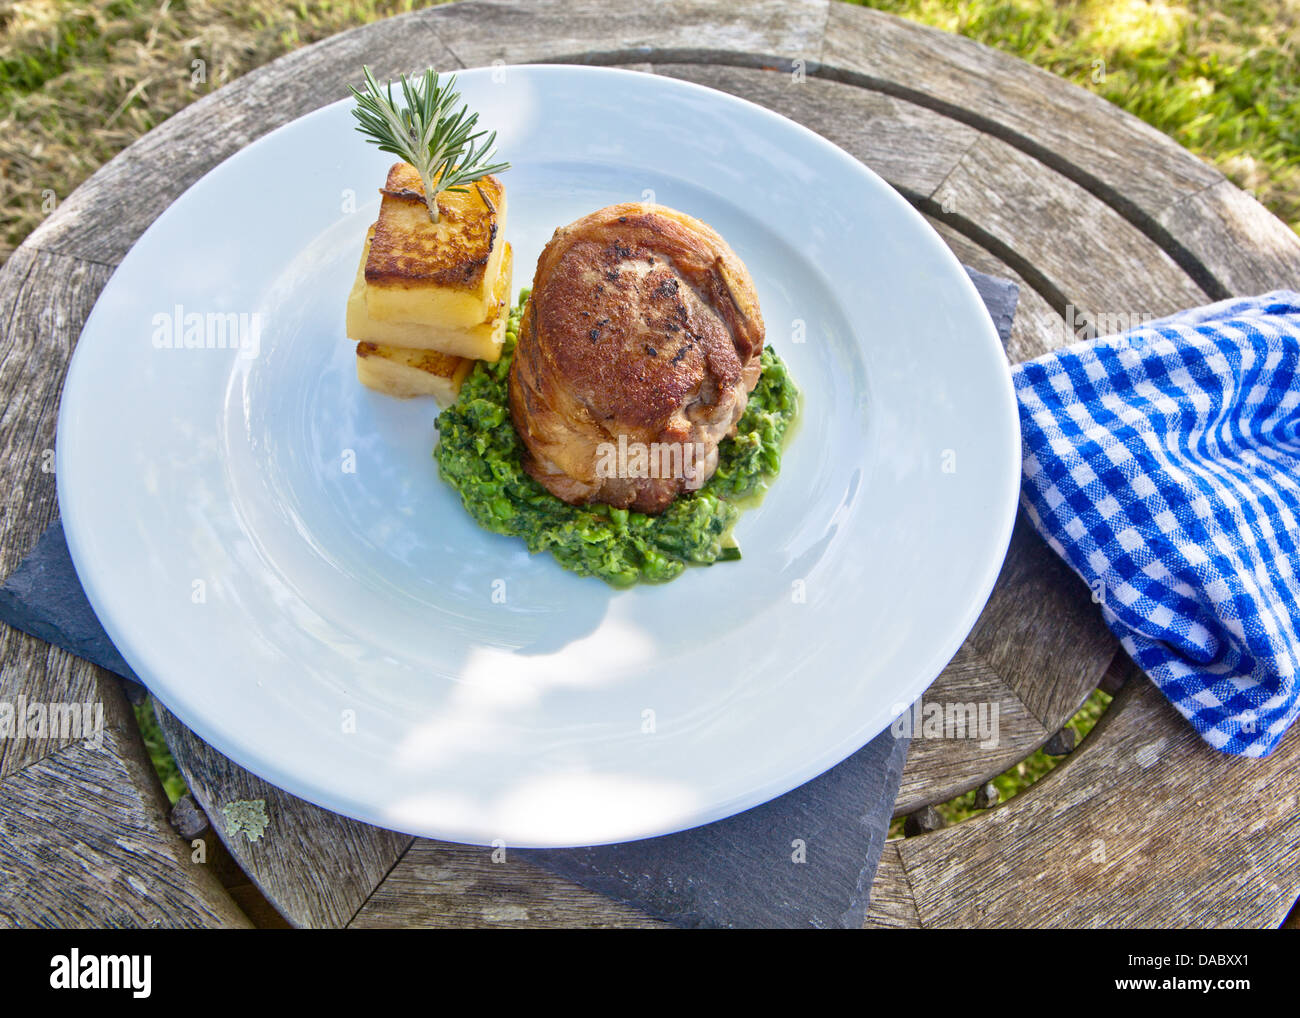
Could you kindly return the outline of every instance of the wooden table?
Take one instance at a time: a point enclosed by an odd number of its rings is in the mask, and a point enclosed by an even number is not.
[[[1022,301],[1006,354],[1016,362],[1065,343],[1068,320],[1167,313],[1214,299],[1300,284],[1300,239],[1246,194],[1158,132],[1080,88],[964,39],[828,0],[766,0],[760,3],[622,0],[468,0],[356,29],[289,55],[196,102],[115,158],[65,201],[0,270],[2,453],[6,479],[0,568],[7,575],[58,511],[49,460],[64,369],[83,322],[114,267],[149,223],[207,170],[272,128],[342,96],[365,62],[382,78],[433,64],[440,69],[538,61],[610,64],[690,80],[752,99],[816,130],[875,169],[922,211],[965,263],[1019,282]],[[1104,678],[1118,693],[1105,717],[1069,759],[1023,795],[951,828],[888,843],[876,880],[868,925],[1278,926],[1300,893],[1300,731],[1293,731],[1268,760],[1226,758],[1205,745],[1143,676],[1132,677],[1085,589],[1020,519],[997,587],[979,622],[926,700],[1000,703],[1001,745],[991,752],[966,739],[914,741],[897,805],[900,815],[953,798],[1026,757],[1060,729]],[[292,925],[653,925],[650,917],[517,861],[493,866],[486,851],[377,830],[294,800],[217,754],[159,709],[170,745],[193,794],[231,853],[204,831],[204,864],[174,827],[118,678],[7,627],[3,631],[3,700],[102,700],[109,722],[103,750],[70,742],[0,742],[0,915],[13,924],[207,926],[275,922],[249,878]],[[259,841],[224,833],[223,805],[263,799],[271,825]]]

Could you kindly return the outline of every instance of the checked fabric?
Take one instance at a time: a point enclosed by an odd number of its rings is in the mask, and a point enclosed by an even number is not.
[[[1261,757],[1272,751],[1297,715],[1300,655],[1300,294],[1279,290],[1262,296],[1228,301],[1161,319],[1118,335],[1078,343],[1013,368],[1023,439],[1022,504],[1037,530],[1092,589],[1107,624],[1133,659],[1210,745],[1226,753]]]

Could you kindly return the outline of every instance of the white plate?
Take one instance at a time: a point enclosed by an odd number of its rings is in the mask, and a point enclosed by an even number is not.
[[[203,739],[267,781],[329,809],[388,828],[462,842],[556,847],[637,839],[713,821],[761,803],[816,776],[863,746],[926,688],[962,643],[992,588],[1010,536],[1020,475],[1018,421],[1004,356],[990,320],[960,265],[919,214],[878,177],[821,137],[752,103],[665,77],[590,67],[528,66],[464,71],[459,85],[510,161],[508,237],[516,249],[516,287],[526,284],[553,229],[608,203],[651,198],[706,220],[730,242],[755,277],[769,337],[805,394],[804,412],[773,490],[737,527],[744,560],[691,570],[672,583],[617,592],[476,526],[435,471],[435,405],[390,400],[358,386],[342,310],[390,158],[361,139],[344,100],[273,131],[213,170],[172,205],[143,235],[107,284],[80,338],[63,393],[56,452],[59,499],[69,547],[93,607],[128,662],[163,702]],[[170,321],[229,312],[259,316],[257,349],[158,349]]]

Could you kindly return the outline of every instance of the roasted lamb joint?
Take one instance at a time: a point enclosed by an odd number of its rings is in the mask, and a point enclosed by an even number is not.
[[[648,513],[662,512],[679,494],[699,487],[716,470],[719,440],[733,433],[759,375],[764,328],[753,283],[745,266],[716,231],[694,218],[662,206],[628,203],[603,208],[557,231],[540,256],[508,378],[512,420],[526,448],[525,469],[552,493],[572,504],[598,502]]]

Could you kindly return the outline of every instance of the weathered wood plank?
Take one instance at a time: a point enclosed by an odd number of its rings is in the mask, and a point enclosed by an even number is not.
[[[850,80],[925,102],[978,128],[1028,148],[1055,167],[1094,179],[1108,201],[1113,197],[1155,217],[1177,199],[1223,180],[1222,175],[1187,152],[1168,136],[1099,97],[1052,74],[966,38],[854,5],[835,3],[829,11],[820,73],[857,72]]]
[[[1003,676],[991,669],[968,641],[922,697],[922,719],[926,709],[942,711],[938,730],[912,728],[912,737],[895,807],[895,816],[903,816],[924,806],[948,801],[1009,768],[1036,750],[1053,733],[1029,710]],[[978,724],[982,715],[993,734],[987,738],[979,734]],[[951,723],[942,722],[943,717],[951,717]]]
[[[1017,519],[1008,554],[987,605],[962,648],[922,698],[923,705],[937,705],[967,723],[964,705],[971,705],[991,723],[996,709],[996,737],[988,738],[966,732],[956,739],[947,731],[939,738],[913,737],[895,809],[896,815],[905,815],[921,807],[947,801],[985,782],[1034,752],[1074,715],[1097,685],[1118,650],[1118,642],[1102,622],[1086,588],[1048,548],[1021,513]]]
[[[0,922],[9,927],[240,927],[250,925],[209,871],[190,860],[190,851],[165,822],[157,779],[145,760],[138,733],[109,726],[100,747],[68,746],[0,782]]]
[[[815,63],[820,55],[828,9],[836,5],[825,0],[754,0],[743,5],[707,0],[657,0],[653,4],[596,0],[514,0],[510,2],[465,1],[424,11],[420,14],[465,66],[564,60],[570,62],[631,63],[637,60],[711,62],[697,59],[720,51],[752,64],[770,62],[770,55]]]
[[[1275,289],[1300,290],[1300,238],[1252,197],[1226,180],[1175,203],[1161,215],[1161,223],[1182,239],[1215,274],[1233,296],[1247,296]]]
[[[533,866],[508,851],[494,863],[493,849],[417,839],[353,920],[352,926],[362,928],[556,927],[637,928],[667,927],[648,915]]]
[[[998,139],[984,135],[963,156],[957,167],[930,197],[936,208],[948,210],[949,222],[1013,266],[1061,314],[1072,304],[1079,314],[1127,316],[1140,321],[1143,315],[1161,315],[1206,302],[1206,294],[1166,253],[1119,214],[1073,182]]]
[[[207,815],[221,841],[266,896],[293,925],[305,927],[339,927],[348,923],[413,841],[410,836],[370,826],[314,806],[271,785],[230,761],[182,725],[159,701],[151,699],[165,737],[190,790]],[[239,803],[251,803],[265,814],[267,826],[254,841],[246,830],[232,829],[225,810]]]
[[[82,325],[112,271],[107,267],[22,247],[0,269],[0,460],[5,466],[5,491],[0,503],[0,526],[6,538],[0,546],[0,575],[7,575],[20,561],[57,512],[53,455],[59,395],[66,367]]]
[[[773,110],[809,128],[843,148],[903,192],[924,195],[932,194],[979,136],[976,130],[928,109],[880,93],[813,77],[797,78],[787,71],[704,64],[654,63],[655,73],[697,83],[744,98]]]
[[[55,431],[59,393],[66,367],[81,325],[111,272],[108,268],[23,247],[0,268],[0,462],[4,462],[6,484],[0,500],[0,577],[8,574],[19,563],[57,512],[54,466]],[[31,703],[104,701],[100,672],[87,663],[6,626],[0,626],[0,698],[12,704],[22,698]],[[73,742],[69,739],[39,740],[4,739],[0,741],[0,779]]]
[[[1129,681],[1081,747],[1064,763],[1021,796],[954,827],[896,842],[919,919],[924,926],[1135,927],[1279,926],[1300,893],[1300,800],[1294,775],[1300,760],[1300,730],[1292,731],[1270,757],[1258,760],[1228,757],[1208,747],[1147,679]]]
[[[1116,210],[1165,250],[1212,297],[1259,292],[1277,285],[1278,268],[1294,279],[1300,265],[1300,239],[1261,209],[1246,207],[1243,193],[1167,136],[1083,88],[970,40],[847,4],[833,4],[829,13],[820,74],[903,97],[930,106],[1005,141],[1075,181]],[[1259,235],[1263,244],[1245,239]]]
[[[0,624],[0,700],[17,708],[18,703],[103,704],[110,707],[118,702],[116,696],[106,696],[109,684],[117,684],[116,679],[87,662],[6,625]],[[0,782],[44,757],[76,743],[79,739],[61,736],[50,739],[0,738]],[[105,725],[114,719],[105,716]]]
[[[832,4],[828,17],[822,66],[817,73],[900,96],[931,106],[1009,143],[1094,193],[1167,250],[1206,291],[1215,294],[1219,283],[1201,259],[1158,221],[1161,214],[1176,200],[1222,181],[1222,175],[1187,152],[1162,133],[1093,94],[1044,71],[968,39],[852,5]]]
[[[891,841],[886,843],[871,890],[871,900],[864,928],[912,929],[921,926],[899,851],[899,841]]]
[[[1087,587],[1036,533],[1024,514],[1019,512],[1007,559],[989,602],[967,641],[980,660],[1002,677],[1050,734],[1060,729],[1097,686],[1119,648],[1118,642],[1105,625]]]

